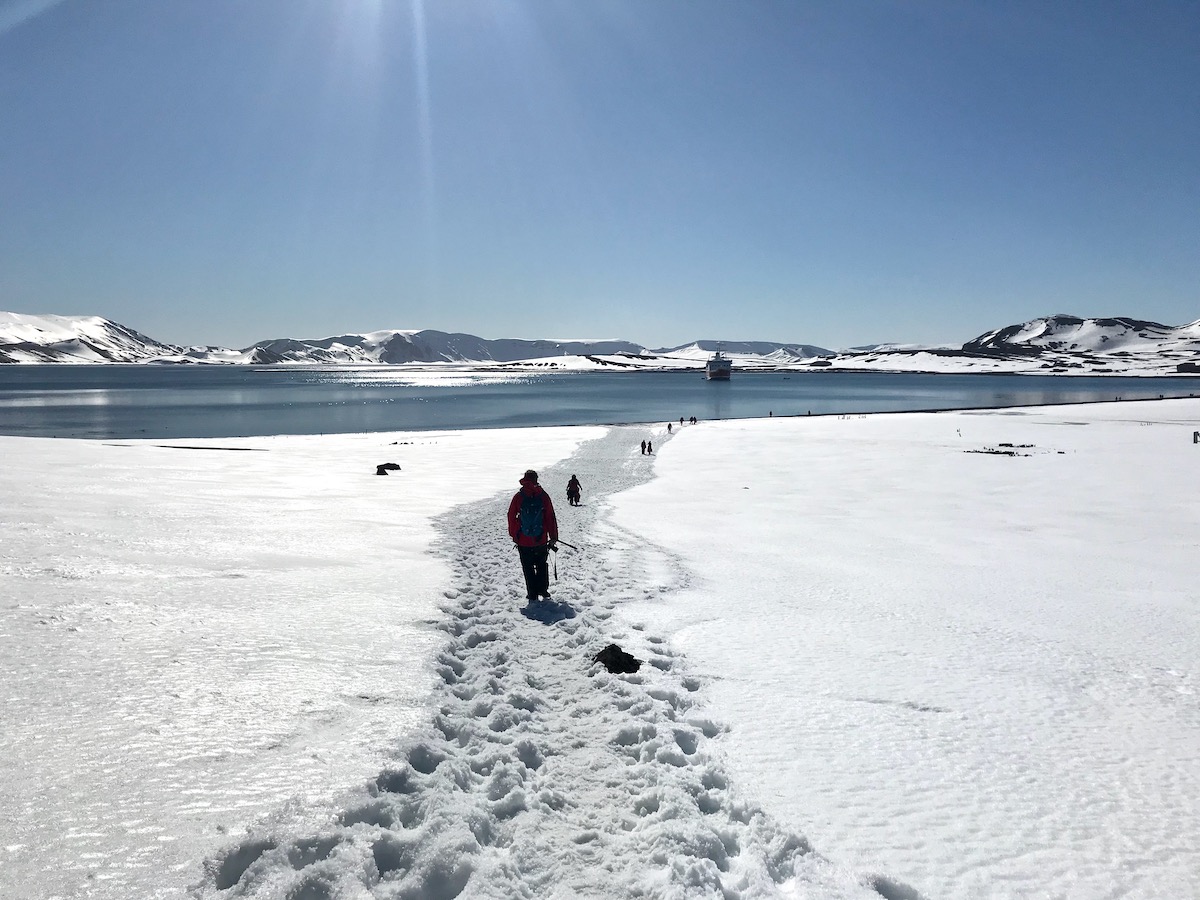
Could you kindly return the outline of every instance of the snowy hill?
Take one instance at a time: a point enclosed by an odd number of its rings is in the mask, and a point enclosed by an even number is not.
[[[183,352],[179,348],[158,342],[127,327],[96,316],[27,315],[0,311],[0,363],[30,362],[121,363],[142,362]]]
[[[461,362],[505,362],[566,356],[607,355],[622,353],[641,353],[640,345],[618,340],[592,341],[561,341],[506,339],[490,340],[467,334],[436,331],[386,330],[363,334],[351,334],[315,340],[278,339],[259,342],[253,347],[279,356],[284,361],[318,363],[380,363],[387,364]]]
[[[1056,315],[992,331],[964,344],[964,351],[1006,355],[1042,355],[1048,352],[1067,352],[1100,354],[1141,353],[1149,350],[1160,354],[1166,352],[1193,356],[1200,351],[1200,321],[1174,328],[1156,323],[1125,318],[1082,319],[1066,315]]]
[[[283,338],[262,341],[241,350],[215,347],[181,347],[157,341],[102,317],[37,315],[0,312],[0,363],[90,363],[370,365],[414,365],[504,369],[587,371],[602,369],[691,371],[699,369],[718,347],[733,360],[736,372],[829,370],[1043,374],[1104,374],[1159,375],[1200,372],[1200,321],[1177,327],[1127,318],[1082,318],[1060,314],[990,331],[959,346],[899,344],[877,344],[838,353],[810,344],[700,340],[669,348],[651,349],[623,340],[568,340],[486,339],[465,333],[395,329],[306,340]]]
[[[621,340],[569,341],[505,339],[489,340],[472,335],[431,330],[388,330],[307,340],[283,338],[262,341],[241,350],[213,347],[182,347],[160,342],[102,317],[41,315],[0,312],[0,363],[88,363],[123,362],[245,364],[266,365],[282,363],[325,364],[484,363],[494,363],[562,357],[642,353],[641,346]]]
[[[940,372],[998,372],[1022,374],[1082,374],[1164,375],[1200,372],[1200,321],[1177,327],[1123,317],[1086,319],[1068,315],[1054,315],[990,331],[963,344],[960,348],[881,345],[836,355],[833,359],[812,361],[807,365],[835,369]]]
[[[128,362],[236,364],[268,365],[277,364],[338,365],[458,364],[491,366],[536,365],[572,370],[611,368],[698,369],[719,345],[743,368],[771,369],[799,360],[832,355],[832,351],[810,345],[793,343],[697,341],[669,349],[647,350],[641,345],[621,340],[564,340],[486,339],[474,335],[433,330],[387,330],[314,339],[279,338],[260,341],[241,350],[212,347],[181,347],[156,341],[101,317],[34,315],[0,312],[0,363],[74,362],[79,363]]]
[[[719,349],[726,355],[733,357],[748,356],[774,357],[778,359],[804,359],[834,355],[834,351],[813,345],[793,343],[789,344],[769,342],[700,340],[673,348],[654,351],[665,354],[695,353],[706,358]]]
[[[753,364],[760,359],[776,363],[833,355],[832,351],[811,345],[768,342],[726,342],[711,340],[697,341],[671,348],[647,349],[641,345],[622,340],[570,341],[503,339],[490,340],[464,333],[449,333],[433,330],[386,330],[365,334],[351,334],[315,340],[278,339],[258,342],[253,347],[276,355],[283,361],[318,363],[509,363],[565,357],[606,358],[610,365],[624,364],[628,366],[652,362],[658,367],[675,367],[671,362],[683,360],[691,367],[706,359],[720,346],[726,354]]]

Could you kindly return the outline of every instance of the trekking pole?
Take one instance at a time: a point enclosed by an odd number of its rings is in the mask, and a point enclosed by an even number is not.
[[[554,551],[553,564],[553,573],[555,581],[558,582],[557,565],[557,552],[559,544],[570,548],[577,551],[580,549],[574,545],[561,540],[556,540],[550,548]]]

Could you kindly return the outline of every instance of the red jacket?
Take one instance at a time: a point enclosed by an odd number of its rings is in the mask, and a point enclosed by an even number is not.
[[[522,489],[515,494],[508,509],[508,528],[510,536],[519,546],[527,547],[540,546],[557,541],[558,535],[556,518],[552,502],[549,495],[535,482],[521,479]],[[521,533],[520,528],[520,507],[525,496],[540,496],[543,503],[543,533],[540,538],[534,538]]]

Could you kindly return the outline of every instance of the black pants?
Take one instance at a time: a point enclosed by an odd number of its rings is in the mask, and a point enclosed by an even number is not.
[[[531,600],[535,599],[540,595],[548,595],[549,587],[548,550],[546,545],[531,547],[518,547],[523,572],[527,589],[527,598]]]

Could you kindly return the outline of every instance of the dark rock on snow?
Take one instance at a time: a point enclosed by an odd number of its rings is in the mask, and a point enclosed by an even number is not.
[[[636,673],[642,663],[637,659],[623,650],[617,644],[610,644],[593,657],[593,661],[601,663],[610,673]]]

